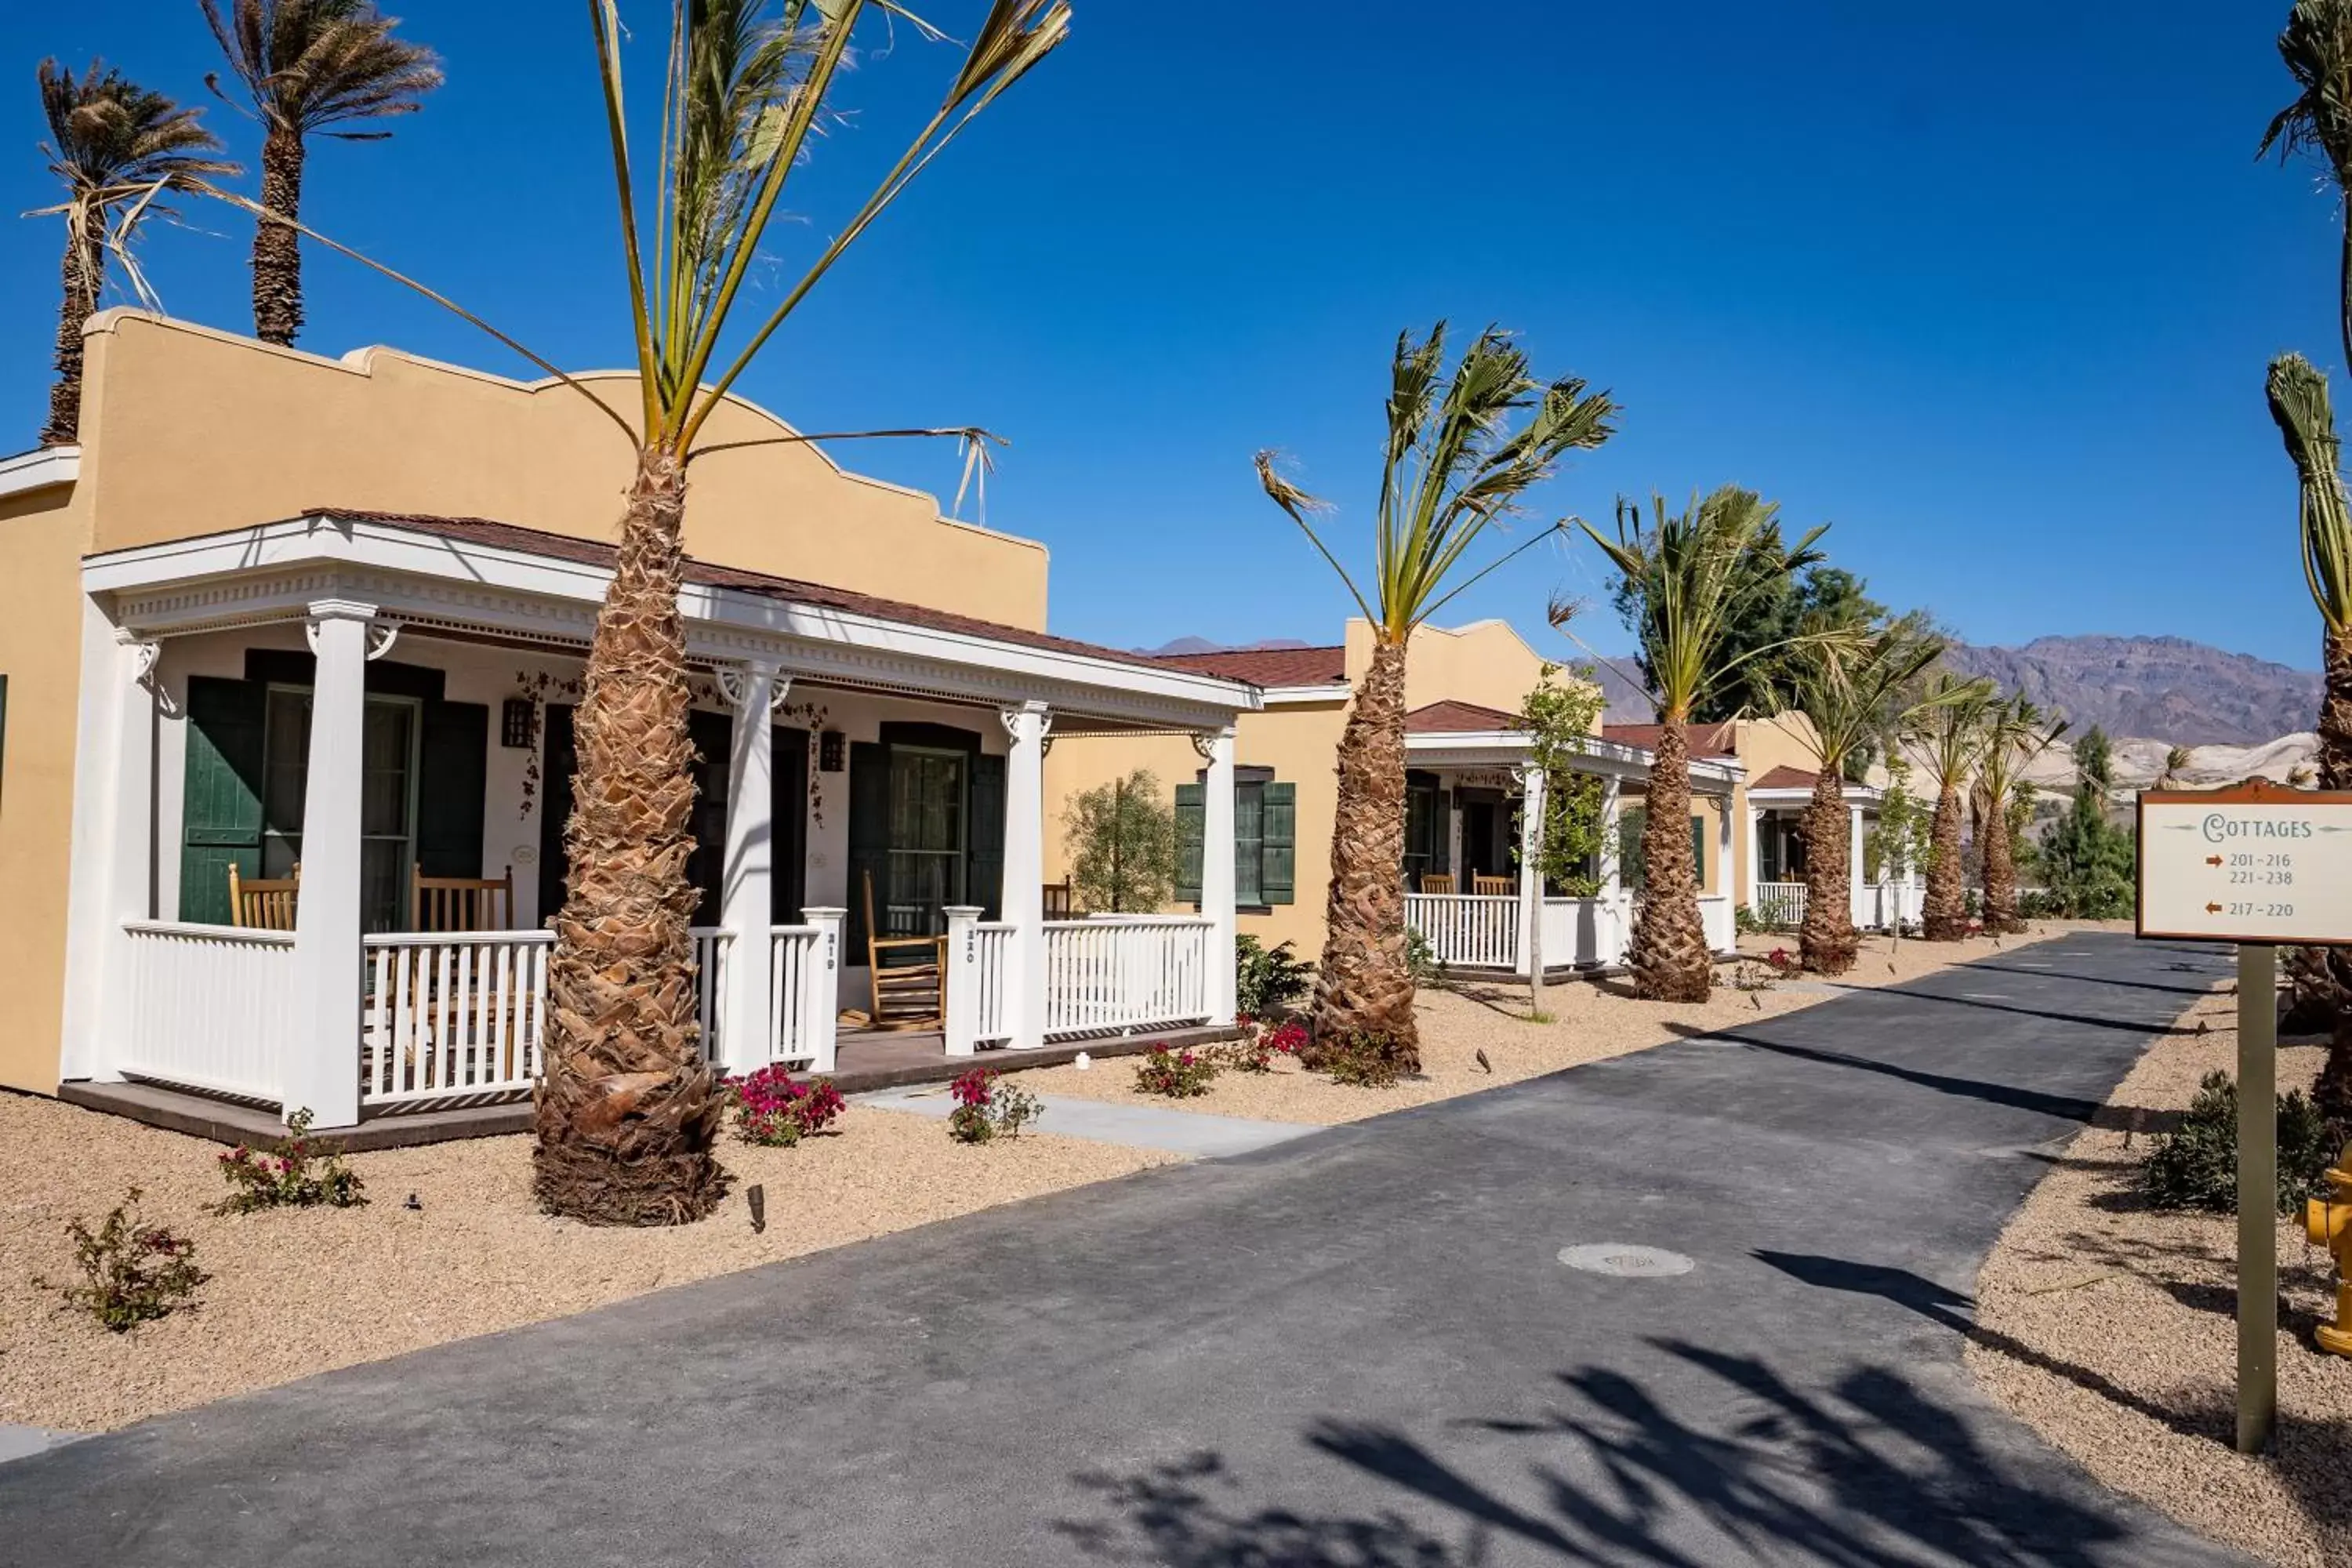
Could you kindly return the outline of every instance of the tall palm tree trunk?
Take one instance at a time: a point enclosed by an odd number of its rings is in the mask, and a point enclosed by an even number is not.
[[[1851,872],[1851,817],[1843,798],[1843,778],[1836,773],[1826,769],[1818,777],[1802,823],[1807,865],[1807,900],[1801,930],[1800,950],[1803,968],[1825,974],[1841,974],[1853,968],[1859,943],[1852,915]]]
[[[1961,847],[1962,805],[1957,788],[1943,788],[1932,816],[1926,892],[1923,900],[1922,926],[1924,939],[1937,942],[1960,941],[1966,934],[1965,871]]]
[[[1314,1043],[1302,1058],[1314,1067],[1327,1046],[1352,1033],[1384,1036],[1403,1071],[1421,1070],[1412,986],[1407,961],[1402,875],[1405,818],[1404,733],[1405,644],[1376,640],[1370,665],[1355,696],[1338,753],[1338,792],[1325,941],[1315,996]]]
[[[643,452],[628,501],[614,580],[600,614],[574,723],[579,760],[566,840],[569,900],[554,921],[545,1065],[536,1098],[536,1193],[546,1209],[595,1224],[681,1223],[705,1215],[722,1194],[724,1177],[711,1154],[723,1105],[699,1048],[689,922],[698,895],[686,878],[694,798],[683,632],[677,605],[686,480],[682,464],[669,453]]]
[[[252,255],[252,293],[256,334],[264,342],[291,347],[303,322],[299,237],[293,226],[263,219],[258,220]],[[265,207],[289,219],[299,218],[306,148],[299,133],[273,123],[263,145],[261,201]]]
[[[1713,964],[1697,901],[1697,871],[1692,854],[1686,723],[1662,721],[1646,791],[1643,837],[1644,881],[1628,960],[1638,994],[1646,999],[1704,1003],[1711,994]]]
[[[2006,934],[2024,931],[2026,925],[2020,914],[2016,868],[2006,803],[1990,802],[1980,822],[1984,889],[1984,928],[1990,933]]]
[[[84,326],[95,311],[104,255],[94,233],[78,239],[69,236],[61,265],[61,303],[53,364],[58,376],[51,389],[49,416],[39,438],[44,446],[68,445],[77,442],[84,363]]]

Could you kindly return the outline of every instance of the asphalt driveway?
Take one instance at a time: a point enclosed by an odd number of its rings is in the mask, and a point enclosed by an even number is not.
[[[1975,1270],[2011,1210],[2153,1036],[2226,965],[2218,951],[2082,934],[1796,1014],[1223,1161],[1156,1172],[230,1401],[0,1467],[0,1561],[12,1564],[334,1564],[1161,1563],[1450,1568],[1472,1563],[2171,1565],[2241,1561],[2105,1492],[1977,1395],[1958,1357]],[[1681,1275],[1630,1279],[1564,1268],[1561,1249],[1589,1243],[1656,1246],[1694,1260]]]

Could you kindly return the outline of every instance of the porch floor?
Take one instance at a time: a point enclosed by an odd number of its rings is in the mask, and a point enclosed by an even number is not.
[[[1097,1058],[1140,1055],[1161,1044],[1178,1047],[1234,1037],[1239,1032],[1233,1027],[1189,1027],[1057,1043],[1032,1052],[984,1047],[971,1058],[948,1058],[938,1031],[842,1031],[836,1041],[836,1070],[829,1076],[845,1095],[952,1079],[976,1066],[1018,1069],[1064,1065],[1084,1051]],[[60,1085],[58,1098],[69,1103],[225,1144],[265,1145],[286,1135],[278,1115],[264,1107],[152,1083],[71,1081]],[[314,1133],[318,1142],[350,1153],[527,1131],[532,1121],[528,1099],[489,1104],[368,1113],[358,1127]]]

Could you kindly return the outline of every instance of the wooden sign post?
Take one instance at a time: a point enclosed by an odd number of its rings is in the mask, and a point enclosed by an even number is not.
[[[2221,791],[2147,791],[2139,795],[2137,933],[2140,937],[2233,942],[2238,949],[2238,1406],[2236,1446],[2241,1453],[2258,1453],[2269,1440],[2276,1406],[2275,1335],[2277,1331],[2275,1078],[2277,945],[2352,944],[2352,792],[2305,792],[2259,780]]]

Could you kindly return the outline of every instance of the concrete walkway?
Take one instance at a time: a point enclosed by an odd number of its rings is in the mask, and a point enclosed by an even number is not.
[[[2223,964],[2206,949],[2081,935],[1926,980],[1227,1159],[1175,1166],[206,1407],[0,1468],[0,1562],[51,1568],[285,1562],[393,1564],[1162,1564],[1387,1568],[1517,1564],[2179,1568],[2239,1561],[2102,1489],[1979,1396],[1959,1361],[1975,1271],[2008,1214],[2149,1039]],[[1687,1273],[1628,1279],[1562,1266],[1563,1250],[1599,1244],[1604,1263],[1657,1246],[1692,1260]]]
[[[1045,1112],[1036,1130],[1067,1136],[1206,1158],[1232,1156],[1265,1149],[1322,1130],[1316,1126],[1102,1101],[1067,1096],[1038,1096]],[[955,1109],[944,1085],[930,1088],[891,1089],[854,1097],[858,1103],[944,1119]]]

